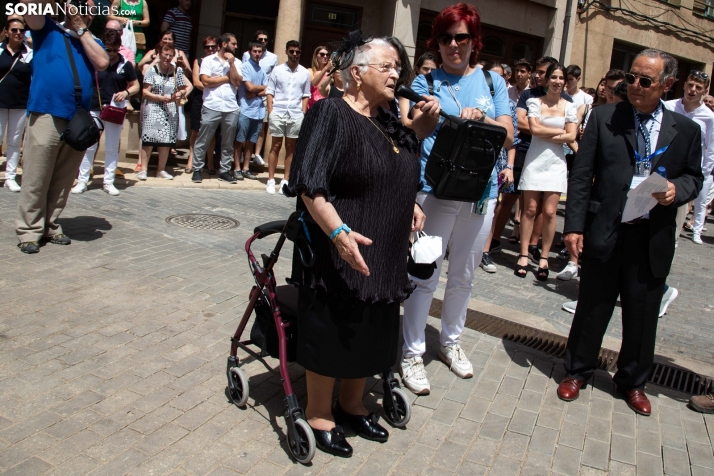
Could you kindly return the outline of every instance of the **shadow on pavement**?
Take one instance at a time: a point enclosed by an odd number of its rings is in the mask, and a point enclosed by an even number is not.
[[[58,222],[62,227],[64,233],[68,235],[72,240],[84,242],[93,241],[103,237],[104,232],[112,229],[112,225],[104,217],[86,216],[78,216],[76,217],[59,218]]]

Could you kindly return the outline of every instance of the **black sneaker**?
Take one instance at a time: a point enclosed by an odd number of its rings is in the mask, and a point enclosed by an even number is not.
[[[192,182],[195,183],[202,183],[202,176],[201,171],[194,171],[192,175]]]
[[[242,171],[242,176],[247,179],[254,180],[258,180],[258,177],[248,170],[244,170],[246,171]]]
[[[18,248],[24,253],[29,254],[38,253],[39,251],[39,245],[38,243],[33,241],[28,241],[30,242],[21,242],[17,244]]]
[[[491,253],[495,253],[501,251],[502,248],[500,240],[492,239],[491,241],[491,245],[489,251]]]
[[[561,259],[569,259],[570,255],[568,250],[567,248],[563,248],[559,253],[558,251],[557,257]]]
[[[482,256],[482,258],[480,266],[483,270],[489,273],[494,273],[498,270],[496,266],[493,262],[488,252],[484,252]]]
[[[233,174],[233,177],[238,181],[243,181],[244,179],[243,175],[241,171],[242,170],[235,170]]]
[[[528,248],[528,255],[530,260],[537,264],[541,258],[541,253],[537,245],[529,245]]]
[[[219,174],[218,179],[220,181],[226,182],[232,184],[238,183],[237,182],[237,180],[228,172],[223,172]]]

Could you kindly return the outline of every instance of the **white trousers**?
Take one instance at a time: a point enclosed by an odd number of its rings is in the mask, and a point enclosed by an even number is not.
[[[420,192],[416,200],[422,205],[426,218],[424,232],[429,235],[442,237],[442,257],[436,262],[437,266],[431,278],[424,280],[410,277],[418,287],[404,303],[403,334],[404,338],[403,357],[408,358],[422,355],[426,352],[425,331],[428,315],[434,292],[438,284],[444,255],[449,245],[449,260],[448,277],[442,306],[440,343],[444,346],[452,345],[458,342],[465,326],[466,314],[471,292],[474,272],[482,257],[484,247],[489,234],[497,200],[490,200],[486,216],[473,214],[473,205],[469,203],[435,199],[433,195]]]
[[[6,132],[8,137],[5,142],[7,146],[7,151],[6,155],[7,159],[5,177],[6,180],[14,180],[16,177],[16,172],[20,156],[20,147],[27,119],[27,111],[24,109],[0,109],[0,142],[4,141]]]
[[[123,125],[115,124],[104,121],[104,132],[102,135],[105,141],[104,177],[103,184],[113,184],[118,160],[121,135]],[[98,146],[98,142],[87,149],[79,169],[78,181],[88,183],[90,176],[90,171],[93,165]],[[99,111],[91,111],[92,116],[99,117]]]
[[[701,234],[705,223],[707,201],[708,195],[714,180],[714,178],[711,174],[706,176],[700,193],[693,202],[693,208],[694,222],[693,226],[695,234]]]

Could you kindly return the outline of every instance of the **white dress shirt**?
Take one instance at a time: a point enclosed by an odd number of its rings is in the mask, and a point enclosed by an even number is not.
[[[520,94],[518,91],[518,87],[514,84],[512,87],[508,89],[508,95],[510,100],[517,104],[520,96],[525,90],[530,89],[528,85]]]
[[[272,72],[272,71],[278,63],[278,59],[277,55],[269,51],[265,50],[260,59],[259,64],[262,70],[269,76]],[[247,63],[250,59],[250,55],[249,51],[243,52],[242,61],[243,63]]]
[[[275,67],[269,78],[265,96],[269,95],[273,96],[272,107],[272,113],[282,116],[286,114],[292,119],[300,118],[303,114],[302,107],[302,98],[310,98],[310,75],[307,69],[299,65],[293,71],[286,62]]]
[[[714,113],[706,106],[702,104],[692,112],[686,112],[683,106],[682,98],[665,102],[665,107],[670,110],[685,116],[698,124],[701,128],[702,152],[702,171],[705,177],[711,174],[714,167]]]
[[[236,98],[237,93],[237,89],[230,81],[215,87],[205,87],[203,93],[203,105],[209,109],[219,112],[231,112],[239,110],[239,105]],[[199,75],[205,75],[212,78],[225,76],[229,76],[230,65],[227,61],[223,61],[219,58],[217,52],[204,58],[201,64]],[[242,62],[235,57],[234,61],[236,69],[240,72],[242,68]]]

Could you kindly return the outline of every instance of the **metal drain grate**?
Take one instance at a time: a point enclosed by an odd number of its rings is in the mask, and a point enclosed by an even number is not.
[[[714,391],[714,382],[712,378],[700,375],[686,369],[670,366],[665,364],[655,363],[648,378],[648,382],[694,395],[700,395]]]
[[[170,216],[165,219],[167,223],[187,228],[201,230],[225,230],[235,228],[240,225],[239,221],[229,217],[205,214],[180,214]]]

